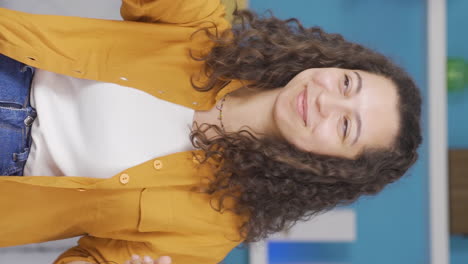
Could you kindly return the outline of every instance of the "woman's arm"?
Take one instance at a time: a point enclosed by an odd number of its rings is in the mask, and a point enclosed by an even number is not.
[[[155,22],[173,24],[183,24],[202,21],[208,19],[213,15],[219,15],[217,11],[220,7],[225,8],[219,0],[122,0],[122,3],[120,11],[121,15],[124,20],[143,22]]]
[[[172,261],[170,257],[168,256],[163,256],[155,260],[152,260],[152,259],[148,257],[148,259],[144,258],[143,259],[143,263],[146,264],[171,264]],[[133,258],[123,263],[126,264],[134,264],[141,263],[142,258],[139,258],[141,257],[137,255],[133,255],[132,257]],[[94,264],[89,262],[83,261],[73,261],[71,262],[66,263],[69,264]]]
[[[133,254],[143,256],[147,255],[156,259],[161,260],[166,259],[170,256],[171,263],[180,264],[215,264],[221,262],[231,250],[241,242],[232,241],[233,234],[225,234],[217,230],[213,231],[209,230],[206,234],[191,234],[183,235],[175,233],[160,232],[146,232],[141,234],[146,242],[126,241],[94,237],[87,235],[81,238],[78,242],[78,246],[71,248],[58,257],[53,264],[83,264],[116,263],[123,264],[130,259]]]

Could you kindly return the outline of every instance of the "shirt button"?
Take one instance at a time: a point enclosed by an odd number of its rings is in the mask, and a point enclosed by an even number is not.
[[[120,177],[120,182],[123,184],[127,184],[129,182],[130,176],[127,174],[121,174]]]
[[[157,170],[158,170],[162,169],[163,165],[162,161],[160,160],[155,160],[153,164],[154,168]]]

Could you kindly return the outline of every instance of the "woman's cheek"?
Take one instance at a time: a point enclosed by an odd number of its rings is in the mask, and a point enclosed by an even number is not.
[[[336,145],[336,144],[339,140],[336,130],[336,126],[334,126],[328,119],[326,122],[322,122],[320,126],[317,127],[316,131],[317,136],[316,136],[318,141],[323,143],[324,147],[330,147]]]

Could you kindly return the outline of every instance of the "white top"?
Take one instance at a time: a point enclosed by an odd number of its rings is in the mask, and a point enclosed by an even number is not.
[[[30,105],[36,109],[37,116],[31,127],[32,142],[29,156],[24,169],[24,176],[78,176],[104,178],[109,178],[122,171],[156,157],[194,149],[190,142],[189,136],[195,110],[162,100],[140,90],[115,84],[75,78],[42,70],[36,69],[31,86]]]

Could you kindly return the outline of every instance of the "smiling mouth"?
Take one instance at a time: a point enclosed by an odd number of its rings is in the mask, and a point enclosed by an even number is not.
[[[304,115],[303,119],[304,117],[304,122],[307,127],[308,113],[308,102],[307,97],[308,99],[307,86],[304,90],[303,107],[304,114],[302,115]]]
[[[297,110],[300,117],[304,122],[304,125],[307,126],[307,89],[305,89],[298,95],[297,100]]]

